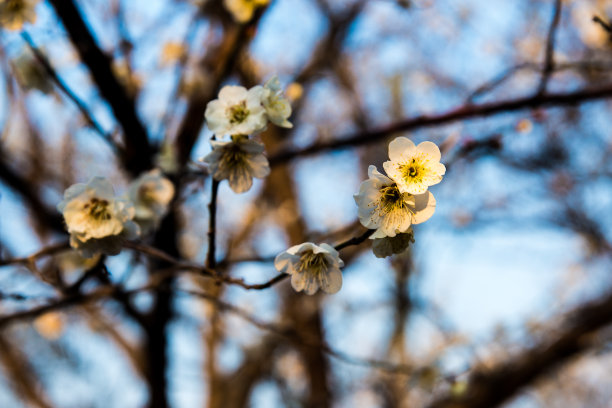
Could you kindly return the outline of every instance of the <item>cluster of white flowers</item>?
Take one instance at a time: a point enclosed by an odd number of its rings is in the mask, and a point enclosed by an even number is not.
[[[445,166],[440,161],[441,155],[437,145],[428,141],[416,145],[406,137],[398,137],[389,144],[389,159],[383,165],[388,177],[380,173],[375,166],[370,166],[368,170],[369,179],[361,183],[359,193],[353,196],[357,205],[360,222],[367,228],[376,230],[370,238],[375,240],[373,247],[376,257],[384,257],[404,251],[413,240],[412,225],[427,221],[435,212],[436,200],[428,190],[429,186],[439,183],[446,171]]]
[[[288,119],[291,114],[291,107],[287,99],[283,96],[278,78],[275,76],[263,86],[258,85],[248,90],[241,86],[226,86],[219,92],[219,98],[208,103],[205,113],[208,128],[218,137],[230,136],[230,140],[211,140],[212,151],[201,160],[208,164],[214,179],[219,181],[227,179],[232,190],[237,193],[247,192],[251,187],[253,177],[260,178],[266,177],[270,171],[268,160],[264,155],[264,146],[259,142],[249,139],[249,135],[253,135],[264,130],[269,122],[285,128],[293,127]]]
[[[80,183],[71,186],[64,193],[64,199],[58,204],[57,209],[62,212],[67,229],[70,235],[70,245],[85,257],[89,258],[99,253],[114,255],[119,254],[124,240],[137,238],[141,233],[149,232],[158,225],[174,195],[174,186],[169,180],[162,176],[158,169],[139,176],[129,187],[129,193],[122,197],[117,197],[110,182],[102,177],[95,177],[85,184]]]
[[[373,241],[373,251],[376,257],[382,258],[403,252],[414,240],[412,225],[427,221],[435,212],[436,200],[427,187],[439,183],[447,169],[440,162],[441,155],[437,146],[431,142],[423,142],[417,146],[408,138],[398,137],[389,144],[389,159],[382,165],[389,177],[381,173],[372,164],[368,169],[369,178],[361,183],[358,194],[354,195],[360,221],[366,228],[375,230],[370,237]],[[303,291],[311,296],[320,288],[327,293],[336,293],[342,287],[342,276],[340,270],[344,263],[339,257],[337,251],[328,244],[317,245],[307,242],[292,247],[278,255],[275,260],[275,267],[279,272],[290,274],[292,287],[297,291]]]

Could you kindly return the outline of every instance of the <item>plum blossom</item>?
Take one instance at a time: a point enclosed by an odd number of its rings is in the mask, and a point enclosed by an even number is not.
[[[404,233],[399,233],[392,237],[377,238],[372,241],[372,249],[375,256],[379,258],[384,258],[396,254],[402,253],[408,248],[411,243],[414,243],[414,236],[412,228],[410,228]]]
[[[398,137],[389,144],[389,158],[391,159],[383,164],[384,169],[388,176],[396,182],[399,189],[402,193],[417,194],[421,194],[426,192],[429,186],[439,183],[446,171],[445,166],[439,162],[441,157],[440,150],[434,143],[427,141],[421,143],[417,146],[409,139],[405,137]]]
[[[291,128],[294,126],[286,119],[291,115],[292,110],[288,100],[283,95],[279,80],[277,76],[274,76],[264,84],[262,96],[262,103],[266,111],[268,119],[273,123],[278,126],[286,128]]]
[[[159,223],[168,210],[168,206],[174,196],[175,191],[174,186],[170,180],[163,176],[159,169],[154,169],[140,176],[130,184],[128,194],[130,201],[134,204],[135,214],[134,219],[139,225],[143,233],[151,230],[157,227]]]
[[[14,31],[21,30],[23,26],[26,22],[33,23],[36,21],[36,17],[35,8],[39,0],[0,0],[0,26],[8,30]]]
[[[369,179],[362,182],[358,194],[353,196],[358,207],[358,216],[363,226],[370,229],[376,229],[371,238],[393,237],[397,234],[406,232],[412,224],[419,224],[429,219],[435,211],[436,202],[432,194],[428,191],[423,194],[413,195],[400,191],[398,184],[378,171],[372,164],[368,169]]]
[[[214,179],[219,181],[227,179],[232,190],[236,193],[242,193],[247,191],[251,188],[253,177],[260,178],[266,177],[270,172],[269,164],[267,158],[263,155],[264,145],[253,140],[249,140],[246,136],[233,136],[231,141],[222,141],[212,140],[211,143],[213,150],[201,160],[208,164]]]
[[[205,116],[208,128],[216,135],[220,136],[228,134],[231,135],[248,135],[263,130],[267,123],[266,111],[261,103],[263,91],[263,87],[259,86],[254,87],[248,90],[241,86],[224,86],[219,93],[219,98],[208,103],[205,113]]]
[[[280,254],[276,257],[274,263],[275,267],[279,272],[286,273],[291,275],[291,286],[298,292],[303,291],[309,295],[315,294],[320,287],[322,291],[331,294],[338,292],[342,285],[342,276],[340,268],[344,266],[344,262],[340,259],[337,251],[330,245],[323,243],[319,245],[308,242],[293,246]]]
[[[70,237],[70,245],[80,252],[82,256],[89,258],[100,252],[110,255],[115,255],[120,252],[122,241],[134,238],[139,234],[139,226],[132,221],[135,214],[134,206],[127,200],[115,197],[113,187],[105,178],[95,177],[85,184],[81,183],[73,185],[65,191],[63,201],[58,204],[57,208],[63,215]]]

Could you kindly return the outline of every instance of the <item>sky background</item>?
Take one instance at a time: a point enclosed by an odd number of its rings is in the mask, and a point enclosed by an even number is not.
[[[447,350],[437,362],[443,373],[461,374],[476,355],[482,358],[493,351],[486,346],[501,335],[520,344],[529,336],[528,322],[544,321],[609,287],[608,262],[592,257],[582,237],[555,224],[560,209],[558,200],[547,188],[553,175],[526,171],[501,164],[497,157],[453,161],[442,183],[430,189],[437,199],[436,213],[429,222],[415,227],[414,276],[409,288],[419,302],[435,306],[438,317],[466,340]],[[518,63],[542,61],[552,1],[416,1],[406,10],[390,0],[370,1],[362,15],[351,27],[344,49],[370,129],[394,122],[391,83],[399,84],[403,117],[441,113],[463,104],[472,90]],[[146,402],[146,389],[115,345],[92,329],[82,315],[68,313],[62,337],[54,343],[36,336],[30,324],[16,324],[11,330],[30,352],[49,354],[52,365],[36,362],[51,397],[60,407],[96,406],[137,407]],[[579,108],[580,120],[570,125],[565,110],[547,109],[541,122],[529,112],[506,114],[403,134],[416,142],[427,140],[451,146],[442,157],[443,164],[461,144],[500,133],[505,157],[522,157],[541,147],[550,133],[561,132],[577,170],[587,175],[600,168],[610,141],[609,102],[591,102]],[[379,357],[387,343],[393,317],[390,301],[395,283],[394,270],[367,250],[346,265],[342,291],[324,299],[324,323],[329,343],[351,356]],[[135,43],[131,61],[143,84],[137,109],[155,140],[163,140],[158,128],[178,76],[174,67],[159,64],[163,43],[182,40],[197,8],[186,1],[136,0],[123,2],[128,33]],[[367,164],[381,165],[387,148],[381,143],[370,149],[347,149],[298,160],[291,164],[302,214],[310,231],[325,232],[342,228],[358,218],[353,196],[366,176]],[[307,61],[328,24],[313,0],[274,0],[263,18],[250,52],[264,80],[277,73],[284,87]],[[90,129],[84,128],[75,108],[61,96],[31,91],[23,98],[33,124],[48,143],[41,160],[52,160],[49,166],[61,172],[57,158],[65,135],[70,134],[76,142],[75,173],[79,183],[99,175],[111,178],[119,194],[126,191],[127,181],[113,170],[112,152]],[[201,301],[179,295],[175,305],[178,314],[170,329],[171,366],[169,375],[173,407],[202,407],[206,394],[202,334],[207,318]],[[63,79],[87,103],[96,119],[109,131],[115,126],[112,114],[95,89],[47,2],[37,5],[38,22],[25,28],[38,46],[46,52]],[[296,129],[284,147],[305,147],[316,140],[346,136],[358,131],[344,102],[352,97],[324,76],[309,89],[308,102],[293,120]],[[601,50],[583,16],[611,11],[609,2],[566,1],[557,38],[556,61],[578,61]],[[0,239],[14,257],[28,255],[41,247],[22,202],[4,184],[0,184]],[[332,359],[334,379],[344,391],[337,407],[377,407],[381,402],[367,388],[369,370]],[[5,82],[0,84],[0,124],[6,129],[1,142],[18,169],[30,147],[24,132],[23,110],[9,110]],[[190,230],[182,237],[186,254],[201,262],[205,258],[208,192],[205,187],[187,199]],[[219,194],[219,241],[239,227],[263,184],[257,179],[251,192],[237,196],[222,182]],[[443,340],[426,311],[417,311],[407,326],[407,347],[417,362],[428,363]],[[228,370],[239,366],[244,350],[263,333],[237,316],[227,315],[228,339],[222,346],[221,365]],[[118,36],[107,1],[85,0],[78,2],[99,44],[108,51],[116,48]],[[224,298],[266,321],[274,321],[281,299],[276,291],[251,292],[231,286]],[[610,184],[605,178],[581,186],[578,200],[605,226],[610,226]],[[526,70],[476,101],[481,102],[529,95],[537,85],[539,73]],[[54,293],[23,270],[5,267],[0,282],[3,291],[42,295]],[[255,252],[262,257],[274,256],[293,244],[275,224],[259,229]],[[271,264],[244,263],[232,271],[250,283],[263,282],[276,274]],[[260,383],[251,399],[254,407],[284,406],[274,383]],[[1,32],[4,64],[22,53],[25,45],[18,33]],[[551,83],[550,90],[569,91],[584,87],[588,82],[578,74],[559,73]],[[201,53],[203,35],[220,35],[201,20],[191,45],[194,56]],[[108,261],[114,278],[120,279],[130,257],[125,253]],[[192,157],[195,162],[209,151],[209,130],[203,129]],[[61,187],[53,185],[43,191],[47,202],[54,205],[61,200]],[[10,392],[0,390],[0,406],[19,406]],[[525,396],[509,407],[537,407]],[[134,272],[129,285],[143,283],[144,271]],[[516,128],[520,120],[528,120],[533,129],[526,132]],[[291,354],[286,354],[287,378],[291,382]],[[22,306],[5,301],[1,309],[12,310]],[[345,8],[350,1],[337,1],[332,8]],[[68,351],[79,358],[65,360],[60,357]],[[128,325],[124,329],[135,338],[140,334]],[[109,306],[109,317],[120,313]],[[185,108],[183,101],[176,108],[180,114]],[[239,84],[237,77],[227,83]]]

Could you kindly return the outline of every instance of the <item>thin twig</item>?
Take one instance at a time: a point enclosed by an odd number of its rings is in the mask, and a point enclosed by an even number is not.
[[[99,135],[116,151],[120,150],[110,134],[105,131],[99,123],[93,117],[86,106],[59,76],[57,72],[52,66],[48,59],[39,49],[35,44],[30,36],[27,32],[24,31],[20,33],[37,60],[39,62],[51,79],[70,100],[74,103],[86,120]]]
[[[125,168],[135,175],[151,168],[153,151],[149,143],[146,128],[138,116],[134,100],[113,72],[111,59],[101,50],[73,0],[49,0],[64,26],[83,63],[87,66],[96,85],[102,96],[109,104],[115,117],[123,129],[123,139],[125,147],[121,159]]]
[[[606,31],[610,34],[612,35],[612,25],[609,23],[605,21],[598,16],[594,16],[592,20],[593,22],[597,23]]]
[[[555,36],[559,24],[562,6],[562,0],[555,0],[552,20],[549,29],[547,37],[544,66],[540,83],[538,89],[537,94],[542,94],[546,92],[547,86],[555,66],[554,56]]]
[[[262,321],[241,308],[223,301],[216,297],[200,291],[179,288],[177,291],[209,301],[214,303],[220,310],[230,312],[238,316],[252,324],[259,329],[271,332],[278,335],[283,336],[307,346],[319,348],[330,356],[348,364],[371,367],[398,374],[415,375],[422,371],[417,367],[404,364],[395,364],[391,362],[374,359],[357,357],[334,349],[327,344],[310,342],[306,339],[300,336],[291,328],[284,328],[272,323]]]
[[[212,178],[211,187],[211,197],[209,205],[209,218],[208,241],[208,250],[206,262],[206,267],[213,269],[216,267],[215,251],[216,237],[216,225],[217,203],[218,190],[220,182]]]
[[[335,246],[335,249],[339,251],[349,246],[353,246],[361,244],[363,242],[371,236],[371,235],[376,231],[372,229],[368,229],[361,235],[357,237],[352,238]]]
[[[61,242],[44,248],[28,256],[19,258],[7,259],[0,259],[0,267],[2,266],[18,264],[24,264],[28,265],[35,261],[39,258],[46,256],[53,255],[57,253],[70,249],[69,242]]]

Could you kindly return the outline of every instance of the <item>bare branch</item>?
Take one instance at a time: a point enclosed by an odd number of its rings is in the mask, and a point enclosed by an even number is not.
[[[474,372],[471,376],[467,390],[460,395],[447,395],[433,402],[428,408],[490,408],[498,406],[509,399],[524,388],[570,359],[589,349],[596,343],[595,332],[612,323],[612,293],[598,301],[583,306],[574,311],[567,320],[566,324],[561,329],[550,331],[558,334],[554,339],[542,342],[523,354],[491,370]]]
[[[125,167],[135,175],[150,168],[152,164],[152,152],[148,139],[146,130],[137,115],[134,101],[113,73],[111,65],[111,59],[99,48],[85,22],[79,12],[73,0],[50,0],[50,1],[68,33],[82,60],[88,68],[101,94],[108,102],[117,120],[123,128],[125,149],[122,159]]]
[[[562,0],[555,0],[552,20],[548,32],[546,45],[544,66],[540,83],[538,89],[538,94],[542,94],[546,92],[547,86],[551,75],[554,69],[555,62],[554,59],[555,35],[559,24],[562,6]]]
[[[544,95],[538,95],[497,102],[485,103],[478,105],[466,105],[446,113],[430,115],[423,115],[397,122],[390,125],[369,131],[338,138],[329,142],[321,143],[299,150],[290,150],[273,155],[269,160],[271,166],[279,165],[290,161],[296,158],[314,155],[325,151],[345,149],[378,142],[395,133],[409,131],[422,128],[446,125],[457,121],[481,117],[486,117],[498,114],[542,107],[554,107],[573,106],[584,102],[612,97],[612,83],[598,88],[565,93],[552,93]]]
[[[102,138],[102,139],[108,143],[113,150],[118,151],[120,147],[115,144],[111,134],[107,133],[97,121],[93,117],[86,106],[59,76],[45,55],[37,48],[32,39],[26,31],[22,32],[22,37],[26,42],[28,46],[33,53],[37,60],[42,66],[51,79],[70,100],[75,104],[86,120]]]

